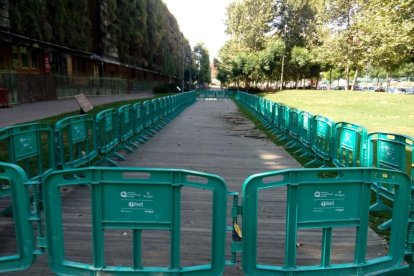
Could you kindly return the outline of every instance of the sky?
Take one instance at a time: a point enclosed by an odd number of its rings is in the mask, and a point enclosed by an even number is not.
[[[218,55],[218,51],[224,44],[227,39],[224,31],[225,29],[225,13],[227,5],[234,0],[163,0],[163,2],[167,4],[168,8],[177,20],[181,31],[189,41],[192,47],[197,43],[204,42],[209,52],[211,62]]]

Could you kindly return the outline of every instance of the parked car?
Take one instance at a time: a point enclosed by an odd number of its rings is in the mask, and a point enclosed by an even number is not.
[[[414,94],[414,88],[407,88],[406,90],[406,94]]]
[[[388,93],[397,93],[396,90],[396,88],[394,87],[389,87],[388,89]]]
[[[405,88],[396,88],[395,91],[395,93],[406,93],[407,92]]]
[[[364,87],[364,90],[368,92],[374,92],[375,91],[375,87],[373,86],[366,86],[368,87]]]

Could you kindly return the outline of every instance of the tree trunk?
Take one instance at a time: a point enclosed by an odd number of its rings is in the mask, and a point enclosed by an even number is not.
[[[299,83],[299,75],[298,73],[295,83],[295,88],[296,90],[300,87],[298,87]]]
[[[357,84],[358,69],[356,69],[355,72],[353,82],[353,86],[352,84],[351,90],[354,91]]]
[[[332,90],[332,68],[330,68],[329,81],[329,90]]]
[[[346,69],[346,85],[345,90],[348,90],[350,81],[350,76],[349,72],[350,74],[349,70],[350,72],[349,64],[347,64]]]
[[[390,81],[389,75],[389,71],[387,68],[386,75],[386,82],[387,82],[386,86],[386,90],[384,91],[388,92],[389,91]]]

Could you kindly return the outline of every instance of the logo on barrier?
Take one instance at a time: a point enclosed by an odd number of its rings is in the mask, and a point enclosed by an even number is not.
[[[127,193],[128,192],[122,191],[120,194],[121,197],[126,198],[128,196]]]

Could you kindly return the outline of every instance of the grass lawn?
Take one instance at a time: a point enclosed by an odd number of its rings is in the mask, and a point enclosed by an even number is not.
[[[261,94],[265,98],[270,100],[313,113],[315,115],[321,115],[329,118],[336,122],[341,122],[341,121],[359,124],[367,128],[368,132],[388,132],[408,135],[414,137],[414,95],[395,94],[353,91],[349,91],[303,90],[286,90],[281,92]]]

